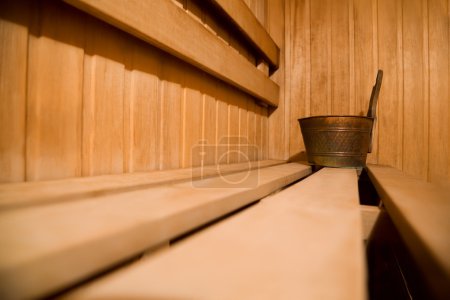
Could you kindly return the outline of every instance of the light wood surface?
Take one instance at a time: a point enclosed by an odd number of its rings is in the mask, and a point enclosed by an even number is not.
[[[376,222],[380,213],[380,208],[376,206],[360,205],[361,214],[362,218],[363,226],[363,240],[366,241],[368,240]]]
[[[428,25],[429,39],[429,85],[430,99],[429,108],[429,159],[428,176],[431,181],[439,181],[446,178],[450,181],[450,125],[449,121],[450,111],[450,107],[448,99],[450,99],[449,84],[450,77],[449,66],[449,38],[450,34],[449,27],[449,6],[449,2],[444,0],[431,0],[428,2],[429,14],[429,21]]]
[[[81,199],[88,197],[92,197],[146,188],[158,185],[167,184],[171,184],[195,179],[228,174],[233,173],[278,165],[284,163],[283,161],[266,160],[255,162],[224,165],[213,165],[194,168],[190,168],[142,173],[93,176],[85,178],[73,178],[60,180],[4,184],[0,184],[0,211],[8,209]]]
[[[77,201],[56,203],[34,207],[0,211],[0,292],[4,298],[30,298],[41,297],[76,283],[83,279],[142,252],[146,249],[153,247],[259,199],[288,184],[309,174],[311,170],[309,166],[298,164],[286,164],[272,167],[177,184],[95,197],[88,197]]]
[[[404,116],[411,116],[404,118],[404,127],[403,152],[406,154],[403,158],[403,170],[409,174],[427,179],[428,151],[428,95],[428,65],[423,65],[429,63],[425,56],[428,50],[428,41],[424,35],[424,24],[427,20],[422,7],[422,0],[411,0],[408,4],[403,6],[403,45],[404,79],[403,83],[404,87],[404,105],[403,110]],[[415,153],[413,156],[409,153]]]
[[[148,44],[61,1],[42,0],[34,1],[32,5],[26,0],[0,2],[2,34],[5,44],[2,48],[1,81],[1,109],[0,148],[0,182],[44,180],[121,173],[174,169],[191,164],[190,150],[204,137],[210,146],[207,150],[215,152],[221,137],[239,134],[239,120],[232,118],[232,124],[228,127],[228,106],[236,107],[248,116],[249,102],[255,102],[255,98]],[[228,24],[218,23],[214,15],[207,15],[204,8],[190,4],[182,7],[184,11],[199,14],[204,27],[215,22],[213,35],[224,37],[221,42],[244,56],[252,54],[228,28]],[[260,125],[257,132],[259,152],[267,154],[267,108],[259,107],[255,112]],[[217,155],[208,155],[207,164],[216,164]],[[201,98],[200,105],[189,106],[191,99]]]
[[[39,35],[30,34],[29,38],[27,78],[26,143],[26,180],[32,180],[51,179],[81,175],[81,157],[80,153],[82,128],[81,119],[82,109],[83,85],[84,31],[76,25],[80,15],[72,14],[68,7],[56,6],[47,1],[34,4],[42,10],[40,15],[36,9],[32,11],[32,24],[30,28],[30,32],[39,32]]]
[[[238,26],[242,31],[264,55],[273,67],[278,68],[279,64],[280,49],[273,40],[264,27],[259,21],[248,5],[242,0],[213,0],[213,2],[223,10]]]
[[[398,33],[402,34],[402,25],[398,23],[398,16],[402,12],[395,1],[383,0],[378,3],[379,7],[384,13],[379,15],[378,26],[378,31],[379,39],[378,43],[379,47],[382,51],[379,52],[379,65],[383,67],[383,74],[384,78],[380,92],[380,108],[377,115],[380,133],[379,138],[379,150],[378,163],[386,165],[390,165],[398,168],[402,167],[403,160],[402,156],[403,146],[402,129],[403,131],[403,113],[402,109],[403,89],[398,83],[401,82],[400,72],[402,74],[403,65],[399,65],[398,59],[403,63],[403,54],[400,50],[402,46],[402,38],[398,39]]]
[[[335,78],[331,82],[331,114],[338,115],[346,115],[350,114],[350,105],[351,101],[350,96],[350,74],[349,70],[350,60],[350,35],[345,33],[349,31],[350,27],[349,9],[351,1],[349,0],[343,0],[339,1],[331,1],[331,22],[330,26],[332,39],[331,40],[331,78]],[[339,52],[335,50],[339,48]]]
[[[433,182],[450,181],[449,97],[448,93],[449,79],[449,0],[392,1],[388,0],[341,0],[337,1],[321,0],[285,0],[286,18],[286,77],[285,92],[287,96],[283,107],[289,107],[289,137],[289,156],[294,157],[305,150],[296,119],[313,115],[328,114],[339,114],[366,115],[371,90],[377,69],[383,69],[384,77],[379,99],[372,153],[368,155],[367,162],[393,166],[410,174]],[[275,136],[272,141],[279,142],[279,138]]]
[[[274,195],[266,198],[256,205],[176,244],[167,251],[158,253],[119,271],[98,280],[65,297],[69,299],[100,299],[118,296],[127,298],[202,299],[365,299],[365,269],[361,222],[358,200],[357,179],[355,170],[335,169],[323,169],[305,180]]]
[[[104,174],[114,174],[123,173],[124,159],[124,132],[123,128],[124,120],[124,104],[125,66],[124,62],[127,49],[126,38],[119,32],[110,31],[108,24],[100,24],[86,34],[86,50],[87,54],[84,59],[84,69],[83,126],[83,168],[82,172],[84,176],[90,176]],[[134,92],[146,93],[141,86],[135,86]],[[143,128],[142,132],[153,133],[149,128]],[[97,53],[103,51],[103,56],[89,54]],[[146,89],[150,90],[152,87],[149,81]],[[155,102],[151,98],[146,100],[151,104]],[[128,121],[132,123],[132,131],[134,125],[134,118]],[[139,149],[139,143],[136,143],[135,149]],[[136,76],[132,76],[132,81],[136,81]],[[130,132],[137,135],[137,130]],[[115,138],[110,138],[112,133]],[[149,146],[147,151],[152,151]],[[144,106],[140,109],[144,112]]]
[[[168,52],[245,91],[273,106],[277,106],[279,94],[279,87],[272,81],[260,72],[245,59],[222,42],[199,22],[185,13],[183,9],[168,0],[160,0],[147,2],[135,1],[122,2],[118,1],[67,0],[67,2],[87,12]]]
[[[9,18],[19,20],[19,22],[4,21],[0,22],[0,70],[0,171],[0,182],[7,181],[23,181],[25,178],[25,155],[26,97],[27,63],[27,57],[30,8],[25,4],[15,5],[10,2],[2,2],[0,6],[0,18],[6,20]]]
[[[268,125],[268,155],[274,159],[279,159],[288,160],[288,144],[289,128],[287,125],[286,120],[289,110],[289,105],[288,96],[285,92],[285,83],[287,79],[286,77],[285,58],[286,49],[285,44],[285,27],[284,23],[285,15],[285,10],[283,1],[269,0],[267,2],[268,11],[266,28],[279,46],[281,50],[280,55],[280,65],[277,71],[274,72],[271,77],[280,87],[280,100],[277,109],[271,109]]]
[[[393,168],[369,165],[369,174],[380,196],[387,211],[401,235],[423,272],[428,283],[434,290],[439,298],[445,299],[450,293],[448,282],[450,282],[450,217],[450,185],[439,185],[427,182],[407,175]]]

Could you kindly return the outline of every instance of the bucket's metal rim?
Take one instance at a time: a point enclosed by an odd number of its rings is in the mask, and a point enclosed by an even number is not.
[[[360,118],[372,120],[375,118],[371,117],[364,116],[346,115],[323,115],[321,116],[313,116],[301,118],[298,119],[298,121],[303,120],[309,119],[322,118],[343,118],[341,117],[350,118]]]

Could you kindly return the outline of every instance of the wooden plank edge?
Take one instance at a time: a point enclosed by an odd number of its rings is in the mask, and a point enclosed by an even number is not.
[[[269,63],[272,69],[275,70],[279,68],[280,51],[279,47],[249,8],[243,0],[212,0],[212,3],[221,10],[224,14],[228,16],[231,20],[240,30],[244,35],[256,48],[260,50],[264,57]]]
[[[165,298],[212,299],[218,297],[229,299],[272,299],[276,298],[301,299],[364,299],[366,295],[366,283],[364,251],[360,237],[361,222],[357,200],[358,196],[356,171],[351,175],[351,170],[335,169],[323,170],[269,197],[245,212],[233,216],[187,239],[164,252],[137,262],[124,269],[114,272],[64,295],[63,299],[106,299],[116,295],[132,295],[137,298]]]
[[[4,297],[17,299],[26,298],[38,298],[45,297],[76,284],[104,270],[151,248],[162,244],[184,233],[189,231],[260,199],[285,186],[310,174],[312,169],[308,166],[297,164],[287,164],[282,166],[275,166],[259,171],[270,174],[271,178],[253,188],[238,188],[232,193],[222,198],[216,198],[186,210],[178,212],[160,219],[151,218],[146,222],[139,222],[139,226],[124,229],[96,239],[89,238],[82,244],[77,243],[71,247],[63,247],[63,251],[55,253],[40,253],[37,259],[28,260],[15,268],[0,266],[0,292]],[[226,176],[234,176],[234,173]],[[125,208],[128,203],[124,203]]]
[[[278,85],[230,47],[223,42],[202,25],[187,14],[184,10],[168,0],[156,0],[145,2],[140,1],[134,2],[126,1],[126,9],[120,8],[119,2],[107,0],[64,0],[65,2],[141,39],[189,63],[261,100],[274,107],[278,106],[280,89]],[[167,28],[169,27],[175,28],[177,32],[184,32],[182,35],[164,33],[160,28]],[[164,14],[177,16],[175,18],[165,18]],[[199,43],[200,38],[204,40]],[[213,60],[214,56],[219,58]]]
[[[51,203],[76,200],[88,197],[96,197],[104,195],[132,191],[162,185],[172,184],[187,181],[235,173],[250,170],[265,168],[278,165],[285,163],[285,161],[277,160],[265,160],[223,165],[215,165],[200,167],[170,170],[157,171],[145,173],[133,173],[74,178],[45,181],[0,184],[0,211],[10,209],[22,208],[27,206],[42,205]]]
[[[423,180],[410,177],[399,170],[389,166],[367,165],[368,174],[374,186],[381,198],[383,204],[405,243],[421,269],[426,271],[427,276],[425,276],[428,285],[432,290],[437,299],[446,299],[450,293],[450,287],[448,283],[450,280],[450,272],[440,263],[436,259],[435,252],[431,249],[429,245],[422,240],[414,227],[395,202],[389,188],[385,188],[378,177],[374,172],[372,166],[395,170],[400,175],[423,184]]]

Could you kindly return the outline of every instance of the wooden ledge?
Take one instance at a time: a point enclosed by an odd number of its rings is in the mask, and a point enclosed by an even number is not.
[[[142,189],[164,184],[170,184],[214,176],[229,174],[243,171],[263,168],[277,165],[285,163],[284,161],[274,160],[265,160],[242,163],[222,165],[215,165],[192,168],[158,171],[143,173],[134,173],[98,176],[45,181],[0,184],[0,211],[6,209],[22,208],[26,206],[48,204],[54,202],[59,202],[93,197]]]
[[[243,0],[212,0],[212,2],[222,10],[239,28],[246,37],[250,40],[253,45],[258,48],[268,61],[273,69],[278,69],[279,63],[280,50],[269,34]]]
[[[309,174],[311,170],[310,166],[292,163],[201,180],[178,183],[168,186],[160,186],[128,192],[104,195],[96,197],[88,197],[74,201],[47,204],[0,211],[0,294],[7,298],[32,298],[43,297],[72,285],[107,268],[150,248],[156,246],[261,198]],[[241,185],[236,183],[245,178]]]
[[[225,44],[221,40],[170,0],[154,0],[148,1],[136,0],[130,1],[108,0],[64,0],[68,3],[161,49],[246,92],[268,104],[277,107],[279,100],[279,86],[267,76],[262,73],[253,65],[231,47]]]
[[[135,263],[129,267],[102,278],[65,296],[71,299],[109,299],[117,296],[136,299],[299,299],[364,299],[366,288],[363,246],[356,171],[348,169],[323,169],[310,177],[272,196],[265,198],[261,202],[194,235],[166,250],[155,254]]]
[[[438,298],[447,298],[450,292],[450,188],[427,182],[408,176],[393,168],[373,165],[368,166],[369,175],[385,206],[387,211],[418,264],[425,273],[428,283]]]

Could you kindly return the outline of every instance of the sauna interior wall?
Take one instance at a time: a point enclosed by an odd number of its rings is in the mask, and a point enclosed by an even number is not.
[[[0,17],[0,182],[28,181],[190,167],[198,165],[200,160],[193,158],[192,149],[201,139],[208,141],[206,164],[215,164],[223,151],[223,147],[215,147],[220,139],[227,136],[241,136],[257,146],[257,152],[247,152],[251,160],[268,159],[268,109],[257,105],[253,98],[181,61],[123,32],[60,1],[19,1],[1,1]],[[248,59],[256,63],[250,51],[212,19],[202,13],[197,1],[181,1],[177,3],[200,22],[205,22],[223,39]],[[266,8],[265,1],[245,1],[261,22],[265,24]],[[243,161],[239,156],[229,156],[227,163]]]
[[[379,100],[378,115],[373,153],[369,155],[368,162],[392,166],[414,176],[436,182],[450,180],[450,148],[449,61],[449,0],[285,0],[286,36],[285,110],[284,115],[288,124],[283,147],[286,151],[285,157],[301,157],[304,150],[297,119],[304,116],[331,114],[352,114],[361,115],[366,113],[371,90],[378,69],[384,69],[384,77]]]

